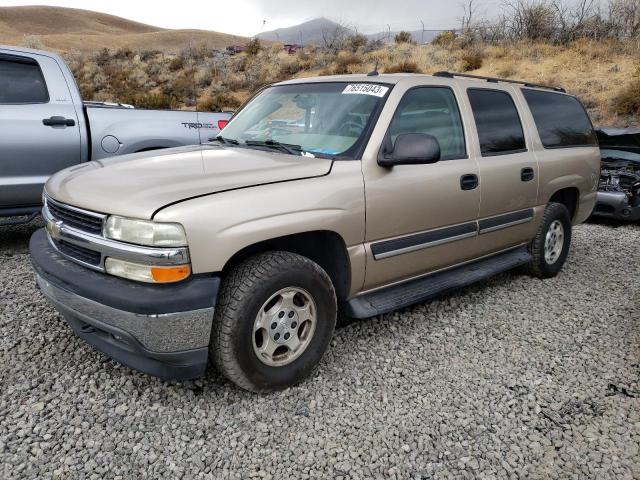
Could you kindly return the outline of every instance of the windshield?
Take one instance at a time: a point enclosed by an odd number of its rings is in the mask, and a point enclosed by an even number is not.
[[[382,105],[391,87],[372,83],[331,82],[284,85],[269,87],[262,91],[239,112],[221,132],[222,141],[229,144],[237,142],[242,146],[254,148],[276,148],[287,153],[329,157],[356,158],[359,148],[365,142],[370,122]]]

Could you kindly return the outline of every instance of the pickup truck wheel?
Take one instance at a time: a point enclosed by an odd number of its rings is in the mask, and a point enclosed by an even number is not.
[[[275,251],[249,258],[232,269],[223,281],[215,313],[210,348],[210,357],[216,369],[237,385],[247,390],[261,392],[285,388],[301,381],[317,366],[328,346],[334,331],[336,320],[336,295],[330,278],[321,267],[306,257],[288,252]]]
[[[530,250],[533,256],[533,260],[528,269],[529,273],[540,278],[548,278],[556,276],[561,269],[567,257],[571,240],[571,222],[569,213],[565,205],[559,203],[551,202],[546,206],[541,224],[530,246]]]

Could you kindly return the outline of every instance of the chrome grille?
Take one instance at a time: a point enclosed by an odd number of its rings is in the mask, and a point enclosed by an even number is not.
[[[123,243],[103,236],[102,231],[103,222],[107,215],[85,210],[58,202],[45,195],[42,216],[45,221],[49,240],[53,247],[62,255],[70,260],[97,271],[104,271],[104,259],[108,257],[117,258],[139,264],[164,266],[175,265],[183,265],[190,262],[188,247],[153,247]]]
[[[101,263],[101,256],[100,252],[95,251],[66,242],[62,240],[59,241],[53,240],[54,245],[60,252],[81,262],[87,264],[94,266],[99,267]]]
[[[46,205],[52,217],[57,220],[62,220],[65,224],[82,231],[93,234],[100,235],[102,231],[102,227],[104,215],[94,214],[70,207],[51,200],[47,198]]]

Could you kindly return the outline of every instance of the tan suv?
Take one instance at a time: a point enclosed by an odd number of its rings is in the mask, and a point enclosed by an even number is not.
[[[286,387],[305,378],[320,361],[332,338],[338,310],[358,319],[385,313],[521,265],[540,278],[556,276],[568,255],[572,226],[586,220],[594,206],[601,162],[591,123],[579,101],[558,88],[441,72],[434,75],[383,75],[373,74],[299,79],[273,85],[260,90],[209,145],[156,151],[87,163],[59,172],[46,183],[43,214],[47,227],[31,238],[30,251],[40,288],[81,338],[114,359],[139,370],[165,378],[188,378],[204,373],[208,360],[231,381],[248,390],[263,391]]]

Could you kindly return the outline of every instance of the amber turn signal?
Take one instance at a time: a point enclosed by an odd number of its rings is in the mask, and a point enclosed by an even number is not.
[[[163,267],[151,267],[151,272],[153,279],[156,283],[168,283],[177,282],[182,280],[186,278],[191,274],[189,265],[179,265],[181,266]]]

